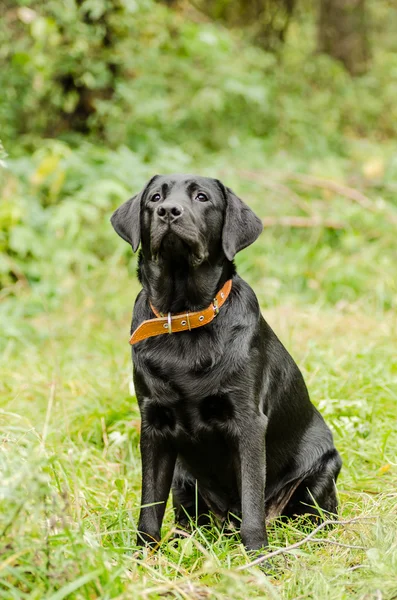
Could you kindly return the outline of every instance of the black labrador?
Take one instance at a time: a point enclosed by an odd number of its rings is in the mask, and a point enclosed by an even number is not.
[[[153,177],[142,191],[117,209],[111,219],[114,229],[136,252],[140,244],[138,275],[142,288],[135,302],[131,330],[159,314],[191,313],[207,309],[226,281],[232,281],[230,294],[214,319],[202,327],[143,339],[132,348],[135,388],[141,414],[142,499],[138,530],[138,544],[158,542],[165,508],[171,486],[177,527],[185,528],[195,519],[200,524],[206,523],[210,512],[220,519],[240,523],[241,538],[248,551],[267,546],[265,519],[280,515],[291,516],[309,513],[314,518],[338,511],[335,483],[341,467],[341,459],[335,448],[330,430],[310,400],[303,378],[296,364],[263,317],[254,291],[236,272],[233,260],[237,252],[253,243],[262,231],[261,220],[231,190],[215,179],[179,174]]]

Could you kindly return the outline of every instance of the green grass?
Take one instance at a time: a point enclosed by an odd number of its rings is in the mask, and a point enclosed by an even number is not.
[[[8,332],[1,363],[1,439],[0,598],[54,599],[130,598],[236,598],[391,599],[397,597],[396,386],[397,373],[395,361],[396,317],[370,288],[358,300],[331,305],[332,287],[323,270],[330,259],[321,231],[291,234],[291,249],[281,245],[285,230],[266,231],[256,251],[254,246],[239,257],[240,270],[254,286],[265,307],[264,314],[303,370],[312,398],[332,427],[344,464],[339,481],[340,519],[355,521],[319,532],[313,540],[274,559],[274,572],[267,575],[257,567],[238,571],[249,561],[237,537],[223,533],[215,526],[207,531],[199,530],[176,545],[169,542],[172,526],[172,510],[168,507],[163,532],[164,540],[159,554],[143,556],[136,554],[135,537],[140,498],[139,415],[136,401],[128,391],[131,374],[128,338],[130,312],[138,286],[132,268],[116,259],[84,275],[59,281],[56,301],[25,285],[3,290],[2,321]],[[304,521],[274,524],[269,525],[270,551],[302,541],[309,531]],[[320,289],[307,286],[299,290],[292,274],[303,271],[312,238],[316,235],[320,257],[315,257]],[[348,260],[338,244],[334,250],[335,276],[348,278]],[[265,303],[269,282],[278,273],[279,303],[274,290]],[[362,248],[358,270],[374,268],[367,261],[367,247]],[[266,253],[272,245],[278,263]],[[303,235],[306,249],[297,252]],[[317,290],[316,302],[311,296]]]

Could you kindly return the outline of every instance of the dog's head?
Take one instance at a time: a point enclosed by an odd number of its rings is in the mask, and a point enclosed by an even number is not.
[[[151,179],[141,192],[133,197],[117,209],[112,216],[111,221],[114,228],[121,237],[130,244],[135,253],[141,242],[143,254],[146,259],[188,260],[193,267],[197,267],[207,259],[212,260],[224,256],[231,262],[236,253],[254,242],[262,231],[262,223],[248,206],[218,180],[199,176],[178,174],[163,176],[157,175]]]

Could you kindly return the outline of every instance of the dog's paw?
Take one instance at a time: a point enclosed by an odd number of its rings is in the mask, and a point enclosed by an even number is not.
[[[152,550],[156,550],[159,547],[161,539],[160,534],[157,532],[150,533],[145,531],[140,530],[137,534],[136,546],[141,547],[147,547]]]

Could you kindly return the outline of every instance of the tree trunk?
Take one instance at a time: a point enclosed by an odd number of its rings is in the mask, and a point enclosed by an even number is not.
[[[367,70],[370,56],[368,38],[366,4],[366,0],[320,0],[320,9],[318,25],[318,50],[325,53],[342,62],[346,69],[353,75],[363,74]]]

